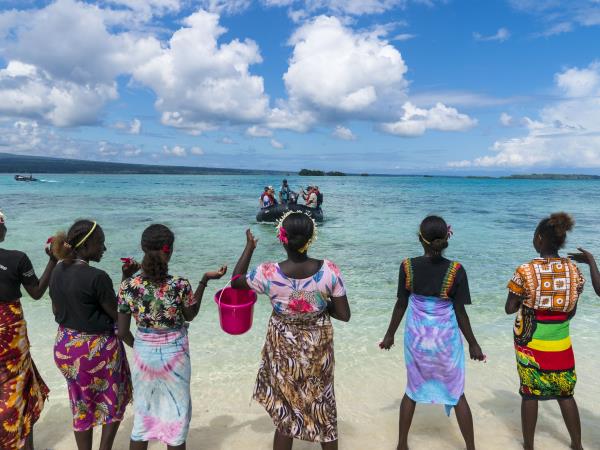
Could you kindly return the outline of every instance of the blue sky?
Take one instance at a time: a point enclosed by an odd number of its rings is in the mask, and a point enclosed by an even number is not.
[[[600,173],[600,0],[482,0],[181,0],[21,1],[3,0],[0,9],[0,151],[138,163],[294,170],[304,167],[374,173],[408,173],[489,174],[539,171]]]

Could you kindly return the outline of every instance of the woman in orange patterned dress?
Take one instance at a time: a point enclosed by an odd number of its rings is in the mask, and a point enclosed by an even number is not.
[[[15,450],[20,449],[33,450],[33,426],[39,418],[49,391],[39,374],[29,352],[29,343],[26,324],[20,302],[22,285],[33,299],[38,300],[43,296],[48,286],[50,275],[57,262],[51,257],[41,278],[38,279],[27,255],[19,251],[0,249],[0,449],[5,450]],[[0,242],[3,242],[7,232],[4,215],[0,211]]]
[[[560,256],[559,251],[564,246],[567,234],[574,225],[572,218],[566,213],[555,213],[540,222],[534,234],[533,245],[539,257],[518,267],[508,285],[509,292],[505,309],[508,314],[517,313],[514,329],[514,343],[520,384],[522,429],[525,450],[533,450],[539,400],[557,400],[571,439],[571,449],[582,450],[580,416],[573,396],[577,379],[574,355],[570,337],[570,322],[575,314],[579,297],[583,289],[584,279],[578,268],[569,258]]]

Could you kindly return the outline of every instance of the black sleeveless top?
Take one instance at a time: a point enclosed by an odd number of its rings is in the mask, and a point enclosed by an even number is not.
[[[461,265],[445,258],[432,258],[423,256],[404,260],[400,267],[397,296],[401,300],[407,301],[411,293],[419,295],[447,298],[455,303],[464,305],[471,304],[470,293],[466,271]]]

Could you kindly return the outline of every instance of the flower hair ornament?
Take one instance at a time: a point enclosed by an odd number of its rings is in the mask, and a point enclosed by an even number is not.
[[[277,236],[280,241],[281,242],[286,245],[288,244],[288,237],[287,230],[283,227],[283,223],[287,217],[293,214],[302,214],[308,217],[313,223],[313,234],[303,247],[297,250],[300,253],[306,253],[311,245],[317,240],[318,234],[318,230],[317,225],[313,217],[309,214],[305,212],[301,211],[288,211],[279,219],[276,226],[277,230]]]
[[[449,240],[454,234],[453,230],[451,225],[447,225],[447,233],[446,240]],[[430,245],[431,245],[431,242],[426,239],[423,235],[422,232],[419,232],[419,235],[421,239],[425,244]]]
[[[0,211],[0,224],[5,224],[6,220],[6,218],[2,211]]]

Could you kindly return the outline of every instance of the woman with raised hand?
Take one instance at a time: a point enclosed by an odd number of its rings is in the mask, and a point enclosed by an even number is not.
[[[30,355],[26,323],[20,301],[22,286],[34,300],[39,300],[44,294],[48,286],[50,276],[56,264],[56,260],[51,255],[41,279],[37,278],[31,262],[26,254],[19,251],[0,248],[0,448],[4,450],[15,450],[20,449],[33,450],[33,426],[38,420],[49,392]],[[7,231],[5,217],[0,211],[0,244],[4,241]]]
[[[534,233],[533,246],[540,256],[518,267],[508,285],[509,292],[505,308],[507,314],[517,313],[514,328],[514,343],[520,384],[522,429],[525,450],[534,449],[534,437],[537,420],[539,400],[557,400],[571,439],[571,445],[574,450],[582,450],[580,417],[573,395],[576,382],[575,364],[569,329],[570,321],[575,314],[578,300],[584,285],[584,278],[576,265],[569,258],[560,256],[559,252],[566,242],[567,233],[573,229],[574,222],[570,215],[563,212],[553,214],[540,221]]]
[[[133,380],[134,396],[134,421],[130,445],[130,450],[145,450],[150,440],[159,440],[166,444],[169,450],[184,450],[191,418],[191,405],[190,386],[191,366],[186,321],[192,321],[198,314],[203,294],[209,280],[219,279],[228,271],[225,265],[217,271],[205,273],[195,292],[187,279],[170,275],[168,265],[173,253],[175,236],[169,228],[160,224],[153,224],[142,233],[141,244],[144,255],[140,274],[123,281],[119,290],[118,325],[120,337],[126,337],[130,331],[131,315],[135,318],[137,329],[134,347]],[[134,262],[126,263],[124,271],[137,270],[140,266]]]
[[[350,310],[343,281],[338,267],[332,261],[315,259],[308,256],[308,249],[315,240],[317,231],[316,224],[311,217],[301,212],[289,212],[284,215],[277,228],[279,239],[287,255],[286,259],[279,263],[268,262],[247,273],[257,241],[248,229],[246,246],[235,268],[232,286],[238,289],[251,289],[270,298],[273,308],[254,391],[253,398],[265,407],[276,427],[273,444],[273,450],[288,450],[292,448],[294,438],[319,443],[324,450],[334,450],[338,448],[337,414],[334,390],[334,372],[333,329],[330,318],[347,322],[350,318]]]
[[[579,253],[569,253],[569,257],[573,260],[579,263],[586,264],[589,266],[592,283],[595,292],[597,296],[600,296],[600,272],[593,254],[586,250],[578,247]]]
[[[453,232],[442,217],[428,216],[422,221],[419,231],[419,239],[424,251],[423,256],[405,259],[400,266],[397,299],[388,329],[379,347],[388,350],[394,345],[394,336],[405,314],[404,352],[407,371],[407,388],[400,407],[398,450],[408,450],[408,435],[415,409],[416,403],[444,405],[448,416],[453,407],[467,450],[475,450],[472,414],[464,394],[465,374],[465,361],[461,331],[469,345],[470,358],[482,362],[485,358],[472,330],[465,306],[471,303],[470,294],[466,271],[460,263],[444,258],[443,253]]]
[[[50,292],[55,319],[59,326],[54,349],[55,363],[66,379],[73,416],[73,427],[78,450],[91,450],[94,426],[103,426],[99,450],[110,450],[127,405],[131,401],[132,391],[130,373],[122,340],[116,336],[117,298],[111,278],[106,272],[91,266],[90,262],[100,262],[106,249],[104,232],[96,222],[88,220],[77,220],[66,233],[60,232],[53,238],[52,251],[59,261],[51,277]],[[133,338],[130,333],[123,339],[129,346],[133,346]],[[131,273],[123,272],[124,279]]]

